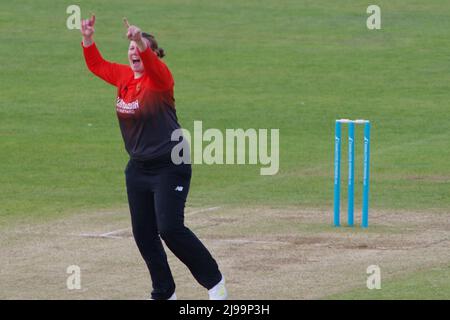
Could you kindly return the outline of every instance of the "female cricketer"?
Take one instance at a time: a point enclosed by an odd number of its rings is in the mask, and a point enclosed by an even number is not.
[[[174,82],[170,71],[162,60],[164,52],[152,35],[141,31],[138,27],[131,25],[124,19],[129,41],[128,56],[129,66],[110,62],[103,59],[93,40],[95,17],[93,14],[90,19],[82,20],[81,28],[83,53],[87,66],[92,73],[117,88],[116,111],[126,150],[131,157],[125,170],[127,192],[134,239],[150,273],[152,284],[151,300],[176,299],[174,281],[161,240],[161,237],[167,246],[188,268],[198,283],[207,289],[211,300],[225,300],[227,296],[224,279],[215,260],[194,233],[184,225],[184,209],[191,178],[191,165],[184,163],[176,166],[171,159],[171,150],[179,142],[170,140],[173,130],[180,128],[177,119],[173,94]]]

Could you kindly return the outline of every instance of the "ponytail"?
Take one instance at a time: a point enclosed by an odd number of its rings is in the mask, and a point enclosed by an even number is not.
[[[156,53],[159,58],[163,58],[166,55],[164,49],[159,47],[157,42],[154,36],[151,34],[143,32],[141,36],[150,41],[150,48]]]

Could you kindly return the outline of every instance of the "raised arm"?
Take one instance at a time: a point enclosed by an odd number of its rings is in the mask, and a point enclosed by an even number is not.
[[[91,72],[105,81],[117,87],[120,78],[127,72],[131,72],[128,67],[128,66],[110,62],[103,59],[94,42],[93,37],[95,31],[94,27],[95,23],[95,15],[92,15],[90,19],[82,20],[81,28],[83,53],[87,66]]]
[[[129,40],[135,41],[136,45],[137,45],[139,54],[143,64],[145,72],[147,73],[151,81],[155,87],[161,90],[166,90],[171,88],[174,84],[173,78],[168,68],[158,57],[155,52],[152,51],[150,45],[149,40],[143,38],[141,30],[137,27],[133,25],[130,26],[126,18],[124,18],[124,23],[127,30],[127,36]]]

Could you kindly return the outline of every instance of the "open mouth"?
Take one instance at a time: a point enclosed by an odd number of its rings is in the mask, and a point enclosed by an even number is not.
[[[133,65],[136,66],[141,62],[141,60],[137,58],[132,58],[131,60]]]

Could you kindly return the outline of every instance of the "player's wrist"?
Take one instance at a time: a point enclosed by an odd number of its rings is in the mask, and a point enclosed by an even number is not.
[[[140,39],[135,41],[138,48],[140,52],[144,52],[147,48],[147,44],[142,38]]]
[[[82,38],[82,42],[84,47],[87,47],[91,46],[94,42],[93,37],[91,36],[83,36]]]

